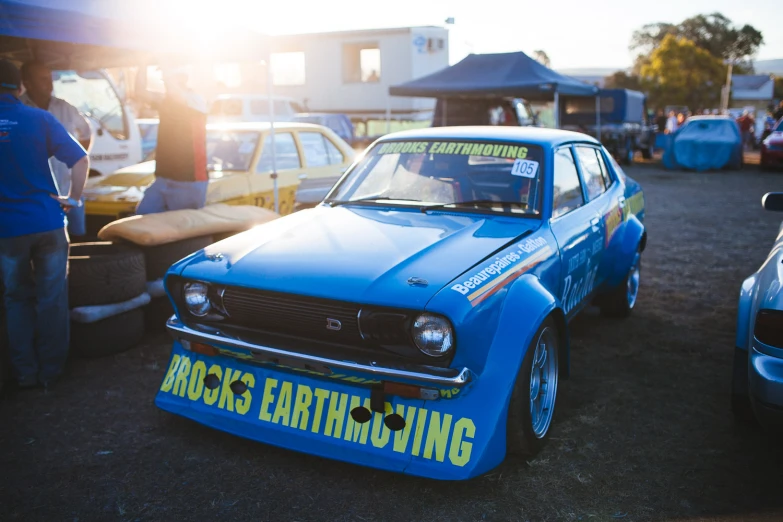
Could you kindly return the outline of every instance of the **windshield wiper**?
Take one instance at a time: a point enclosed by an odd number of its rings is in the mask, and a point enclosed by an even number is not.
[[[480,200],[472,200],[459,202],[455,202],[425,206],[421,207],[421,211],[424,212],[431,210],[458,208],[481,208],[504,207],[515,207],[520,208],[525,211],[526,214],[538,214],[538,211],[534,210],[528,210],[528,206],[527,203],[516,201],[498,201],[486,199]]]
[[[328,204],[333,207],[347,204],[356,203],[363,203],[370,202],[391,200],[400,201],[411,201],[420,202],[420,200],[414,199],[398,198],[394,197],[382,196],[372,196],[374,197],[369,197],[352,200],[328,200],[324,202]]]

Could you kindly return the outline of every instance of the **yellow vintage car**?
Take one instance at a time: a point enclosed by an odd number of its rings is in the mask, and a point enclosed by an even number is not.
[[[269,123],[226,123],[208,125],[206,150],[209,181],[206,204],[221,203],[258,206],[274,209],[272,169],[272,137]],[[339,176],[353,161],[356,152],[331,129],[314,124],[281,122],[274,125],[275,169],[278,175],[279,213],[288,215],[293,209],[296,189],[302,179],[315,179]],[[107,176],[89,179],[84,194],[88,234],[93,234],[107,223],[134,214],[136,206],[143,196],[143,192],[154,180],[155,160],[127,167]]]

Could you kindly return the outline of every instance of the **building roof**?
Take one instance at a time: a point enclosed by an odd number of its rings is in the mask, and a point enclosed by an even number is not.
[[[773,80],[769,75],[734,75],[731,79],[732,87],[738,90],[757,90],[763,87],[769,82]]]

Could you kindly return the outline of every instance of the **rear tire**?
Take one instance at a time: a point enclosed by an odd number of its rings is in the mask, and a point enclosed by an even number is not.
[[[633,146],[633,142],[630,137],[626,138],[625,147],[623,150],[623,162],[627,165],[632,165],[634,162],[634,154],[635,152]]]
[[[636,303],[640,284],[641,264],[641,254],[637,252],[636,257],[632,266],[622,284],[616,287],[600,298],[599,303],[601,314],[606,317],[617,318],[626,318],[630,315]]]
[[[539,328],[527,350],[515,382],[509,406],[507,425],[507,450],[508,454],[530,457],[538,453],[546,444],[554,415],[558,388],[559,366],[559,333],[553,319],[549,316]]]
[[[642,152],[642,156],[645,160],[649,160],[653,158],[654,156],[654,138],[651,138],[651,140],[647,147],[640,152]]]
[[[93,243],[75,243],[70,246],[69,255],[69,275],[68,280],[69,290],[69,307],[75,307],[110,304],[126,301],[146,292],[145,261],[143,253],[139,250],[127,245],[109,242],[95,242]]]

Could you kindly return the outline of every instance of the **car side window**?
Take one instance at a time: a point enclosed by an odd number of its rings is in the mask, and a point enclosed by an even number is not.
[[[606,164],[603,154],[600,150],[596,150],[599,166],[600,164],[603,180],[604,178],[604,183],[607,189],[611,187],[614,181],[611,176]]]
[[[598,152],[596,148],[585,146],[576,146],[575,149],[581,168],[584,183],[589,200],[595,199],[605,192],[606,188],[605,181],[600,163],[598,159]]]
[[[570,147],[565,147],[555,151],[554,172],[554,186],[553,213],[552,217],[557,217],[577,208],[584,204],[584,200],[578,173]]]
[[[343,154],[332,141],[325,137],[324,136],[324,140],[329,158],[330,164],[340,164],[344,162],[345,158]]]
[[[307,166],[310,167],[319,167],[326,166],[330,164],[329,156],[323,135],[317,132],[299,132],[299,137],[303,148]]]
[[[292,133],[288,132],[276,132],[274,137],[275,143],[275,165],[277,171],[301,168],[301,160]],[[272,137],[269,133],[264,140],[262,153],[256,167],[256,172],[262,173],[272,171]]]

